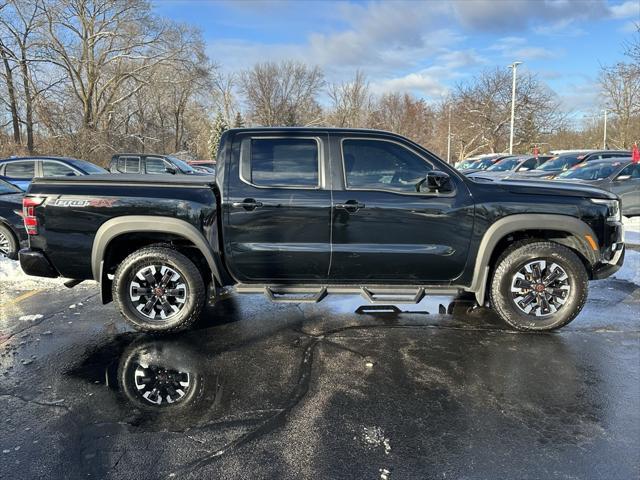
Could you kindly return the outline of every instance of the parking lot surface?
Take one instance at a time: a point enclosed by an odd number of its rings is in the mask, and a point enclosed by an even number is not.
[[[592,283],[588,304],[576,320],[562,330],[547,334],[518,333],[507,328],[487,309],[470,310],[464,300],[450,306],[452,298],[432,297],[417,305],[374,310],[358,297],[336,297],[315,305],[272,304],[259,296],[232,296],[206,311],[196,329],[171,338],[131,332],[111,305],[101,306],[96,285],[87,282],[70,291],[57,283],[0,280],[0,408],[4,412],[0,442],[0,478],[434,478],[566,478],[623,479],[638,478],[640,466],[640,300],[638,251],[631,251],[623,270],[613,278]]]

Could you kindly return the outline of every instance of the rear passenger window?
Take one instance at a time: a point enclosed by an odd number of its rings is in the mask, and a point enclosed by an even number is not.
[[[251,139],[250,158],[244,158],[241,173],[242,179],[257,186],[272,187],[284,187],[315,188],[319,186],[319,153],[318,144],[315,139],[304,139],[300,138],[278,139]]]
[[[140,157],[120,157],[118,160],[118,166],[117,168],[119,172],[124,173],[140,173]]]
[[[4,175],[7,177],[17,179],[32,179],[35,175],[35,161],[17,161],[15,162],[9,162],[6,166]]]

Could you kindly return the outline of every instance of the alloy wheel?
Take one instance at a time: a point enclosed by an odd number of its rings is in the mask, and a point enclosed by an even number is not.
[[[513,276],[511,284],[511,296],[518,309],[528,315],[536,317],[545,317],[555,314],[566,302],[571,291],[571,287],[568,274],[559,264],[542,259],[538,259],[527,263]]]
[[[188,287],[181,274],[177,271],[165,265],[152,265],[144,267],[137,271],[129,286],[129,297],[135,309],[150,320],[162,321],[172,318],[182,310],[188,297]]]

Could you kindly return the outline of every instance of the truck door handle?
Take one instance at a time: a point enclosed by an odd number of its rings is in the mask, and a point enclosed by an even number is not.
[[[250,198],[246,198],[248,199],[245,199],[241,202],[234,202],[232,203],[232,207],[237,208],[243,208],[248,211],[251,211],[263,206],[263,203],[254,199]]]
[[[349,200],[342,204],[337,204],[336,203],[335,208],[343,209],[350,213],[354,213],[361,209],[365,208],[365,204],[359,202],[355,200]]]

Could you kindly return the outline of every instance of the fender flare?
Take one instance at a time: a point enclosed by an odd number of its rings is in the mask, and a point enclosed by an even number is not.
[[[154,232],[169,233],[180,236],[193,243],[198,250],[202,253],[216,281],[221,282],[220,272],[212,248],[200,231],[186,221],[174,218],[153,216],[133,215],[113,218],[101,225],[97,232],[92,246],[91,263],[92,273],[95,280],[102,284],[104,259],[104,255],[111,241],[123,234],[130,233],[139,233]]]
[[[592,265],[597,262],[599,249],[597,237],[589,225],[576,217],[560,214],[516,214],[502,218],[491,225],[484,234],[480,243],[475,263],[471,285],[467,290],[475,293],[476,300],[479,305],[483,305],[486,297],[487,282],[491,266],[489,262],[498,242],[508,235],[517,231],[532,230],[554,231],[563,234],[569,234],[572,238],[572,242],[559,242],[579,250]],[[590,236],[597,248],[593,249],[585,236]]]

